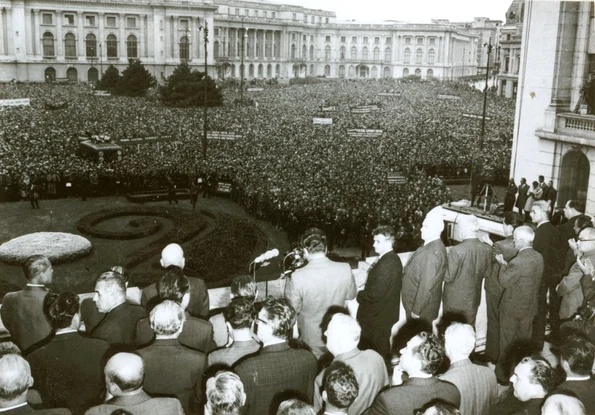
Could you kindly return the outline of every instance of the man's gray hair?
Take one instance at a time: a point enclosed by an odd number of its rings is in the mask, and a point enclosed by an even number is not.
[[[29,363],[19,355],[15,354],[8,354],[0,357],[0,401],[11,401],[25,393],[28,389],[31,383],[31,372]]]
[[[208,379],[206,383],[206,389],[207,405],[211,415],[227,415],[238,414],[240,408],[245,404],[245,397],[243,384],[238,375],[230,371],[219,371],[215,376]]]
[[[157,335],[172,335],[179,331],[185,320],[185,316],[183,308],[178,304],[171,300],[166,300],[154,307],[150,314],[150,325]]]

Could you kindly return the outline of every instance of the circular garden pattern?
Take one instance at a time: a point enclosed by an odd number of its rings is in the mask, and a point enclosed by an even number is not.
[[[0,246],[0,260],[10,264],[21,264],[29,257],[33,255],[44,255],[54,264],[68,262],[84,256],[90,253],[92,249],[91,243],[85,238],[81,236],[68,233],[54,232],[38,232],[21,236],[13,239]]]

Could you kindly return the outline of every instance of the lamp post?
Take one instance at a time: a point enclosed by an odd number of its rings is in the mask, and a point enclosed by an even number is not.
[[[99,49],[100,67],[100,78],[102,78],[103,74],[102,56],[102,44],[100,43],[98,43]]]
[[[490,63],[490,59],[493,47],[491,43],[491,38],[490,36],[488,43],[483,45],[487,47],[487,56],[486,75],[484,93],[484,98],[482,116],[481,130],[480,141],[480,150],[483,150],[484,137],[485,131],[485,123],[487,100],[488,87],[489,79]]]
[[[465,75],[465,60],[466,54],[466,50],[464,47],[463,52],[463,58],[462,73],[462,77],[466,76]]]
[[[204,51],[205,59],[204,63],[205,69],[205,73],[203,81],[204,85],[203,98],[203,142],[202,140],[203,148],[203,159],[206,160],[207,156],[207,81],[208,71],[207,60],[208,54],[207,50],[208,38],[208,28],[206,20],[205,24],[198,29],[202,30],[204,35]]]
[[[240,83],[240,105],[243,106],[243,96],[244,74],[244,45],[245,39],[247,36],[246,31],[244,28],[244,16],[241,16],[242,22],[242,32],[241,51],[240,74],[241,78]]]

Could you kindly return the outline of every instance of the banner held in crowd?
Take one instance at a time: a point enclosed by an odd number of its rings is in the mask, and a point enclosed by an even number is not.
[[[326,125],[332,125],[332,118],[313,118],[313,124]]]
[[[142,144],[146,144],[162,142],[167,141],[173,141],[173,137],[170,135],[164,135],[160,136],[149,136],[145,137],[125,138],[120,138],[118,141],[120,145]]]
[[[208,131],[207,134],[207,139],[212,140],[216,140],[233,141],[237,139],[241,139],[243,134],[234,132],[218,131]]]
[[[367,138],[373,138],[381,136],[383,134],[383,130],[379,129],[368,129],[363,128],[359,129],[349,129],[347,130],[347,134],[352,137]]]
[[[7,106],[29,106],[30,104],[30,98],[23,98],[21,99],[0,99],[0,107]]]

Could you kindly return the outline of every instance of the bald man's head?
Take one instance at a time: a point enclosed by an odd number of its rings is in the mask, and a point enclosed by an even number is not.
[[[535,232],[531,227],[527,226],[520,226],[514,230],[513,237],[514,245],[516,249],[520,249],[528,247],[532,247],[535,236]]]
[[[24,401],[29,387],[33,385],[29,363],[19,355],[15,354],[8,354],[0,357],[0,408],[3,402],[13,402],[22,397]]]
[[[105,369],[106,386],[111,394],[115,396],[132,393],[142,389],[144,377],[144,364],[142,358],[136,354],[126,353],[118,353],[107,361]]]
[[[180,245],[173,243],[168,245],[162,250],[161,259],[161,264],[163,268],[167,268],[172,265],[183,269],[185,264],[185,260],[183,251]]]

